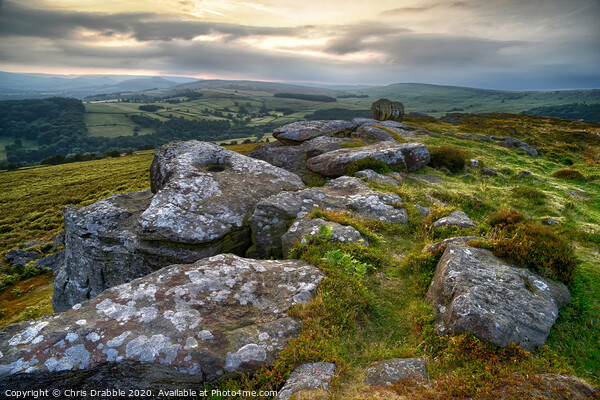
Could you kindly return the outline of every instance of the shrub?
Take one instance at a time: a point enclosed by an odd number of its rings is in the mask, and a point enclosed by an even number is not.
[[[551,175],[554,177],[562,179],[572,180],[583,181],[585,180],[585,176],[578,170],[573,168],[563,168],[561,169],[556,171]]]
[[[105,153],[106,155],[107,156],[116,158],[121,156],[121,151],[114,149],[116,150],[112,150]]]
[[[512,226],[524,221],[524,215],[516,210],[511,209],[507,210],[501,210],[497,213],[491,216],[489,220],[490,226],[503,228],[508,226]]]
[[[571,282],[576,264],[576,260],[573,250],[563,238],[546,227],[530,222],[520,226],[512,237],[498,240],[493,246],[494,255],[505,258],[519,265],[530,269],[543,276],[566,283]]]
[[[461,149],[454,146],[441,146],[430,150],[431,161],[430,161],[429,165],[434,168],[446,168],[453,172],[459,172],[464,168],[466,160],[466,154]]]
[[[378,173],[384,173],[390,170],[389,166],[384,162],[376,159],[370,158],[364,158],[366,159],[358,160],[354,161],[347,165],[345,171],[345,175],[352,176],[358,171],[367,169],[371,169]]]

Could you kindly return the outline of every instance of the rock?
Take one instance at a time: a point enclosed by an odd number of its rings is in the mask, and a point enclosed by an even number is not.
[[[251,244],[251,233],[248,221],[258,201],[284,190],[298,190],[305,187],[298,176],[260,160],[249,158],[211,143],[188,141],[167,144],[158,151],[151,166],[151,188],[155,194],[146,191],[116,195],[80,209],[69,207],[65,209],[66,248],[65,264],[56,277],[53,303],[55,311],[65,311],[73,305],[97,295],[108,288],[134,279],[171,264],[192,262],[205,257],[227,252],[243,255]]]
[[[357,178],[344,176],[330,181],[323,187],[308,188],[297,192],[283,192],[265,199],[259,202],[250,220],[253,233],[253,247],[247,252],[248,256],[262,258],[282,255],[281,237],[286,233],[295,219],[310,213],[313,209],[317,208],[339,212],[349,212],[360,217],[398,224],[408,224],[408,215],[401,198],[394,194],[378,192],[370,189],[364,182]]]
[[[341,120],[318,120],[314,121],[299,121],[277,128],[273,131],[273,135],[276,139],[284,144],[294,145],[319,136],[348,136],[351,130],[355,127],[352,122]]]
[[[56,275],[64,262],[65,256],[65,250],[63,250],[49,256],[43,258],[35,262],[35,267],[39,269],[48,269],[52,270],[52,273]]]
[[[420,382],[429,382],[426,364],[422,359],[417,358],[393,359],[376,362],[367,368],[365,376],[365,384],[373,386],[386,386],[391,385],[403,379],[410,378],[414,379]]]
[[[331,363],[321,362],[311,363],[303,364],[296,368],[290,375],[288,379],[280,391],[276,399],[281,400],[287,400],[294,394],[308,390],[322,389],[327,390],[329,389],[329,383],[335,374],[335,365]]]
[[[447,132],[443,132],[442,135],[447,136],[452,136],[457,135],[457,132],[449,131]]]
[[[444,226],[454,226],[462,228],[467,228],[472,227],[477,225],[462,211],[452,211],[448,216],[441,218],[434,222],[433,226],[436,228]]]
[[[545,218],[541,220],[541,223],[545,225],[559,225],[560,223],[560,221],[554,218]]]
[[[11,249],[5,256],[6,260],[12,265],[18,267],[25,267],[29,262],[33,261],[42,257],[42,254],[36,251],[28,251],[16,249]]]
[[[409,174],[410,179],[411,178],[416,179],[430,183],[435,184],[442,183],[443,179],[439,177],[434,175],[422,174]]]
[[[479,168],[480,166],[480,161],[475,159],[470,159],[469,162],[470,163],[469,165],[474,168]]]
[[[469,332],[484,341],[503,347],[513,343],[518,344],[526,350],[530,351],[544,344],[552,326],[558,317],[558,309],[570,301],[570,294],[564,285],[536,275],[526,269],[511,266],[495,257],[490,251],[462,245],[449,244],[436,268],[433,280],[427,294],[427,299],[435,310],[435,322],[438,334],[457,334]]]
[[[399,186],[401,181],[401,176],[397,173],[398,177],[389,176],[380,174],[370,169],[365,169],[355,173],[355,177],[363,179],[368,182],[372,182],[376,183],[385,184],[393,186]]]
[[[341,143],[352,141],[349,139],[319,136],[302,143],[301,145],[289,146],[285,146],[280,142],[273,142],[256,148],[254,152],[247,154],[248,157],[259,159],[298,175],[305,183],[315,174],[306,169],[306,159],[313,157],[335,150],[342,149]]]
[[[27,249],[36,246],[40,244],[37,239],[34,239],[34,240],[27,242],[23,244],[24,248]]]
[[[352,137],[363,139],[369,141],[396,141],[393,135],[389,132],[383,129],[374,126],[366,125],[361,125],[356,131],[351,134],[351,138]]]
[[[419,211],[420,215],[425,217],[429,215],[431,212],[430,208],[418,205],[414,205],[415,208]]]
[[[536,156],[542,154],[541,150],[534,147],[518,139],[508,136],[503,139],[498,145],[509,148],[518,148],[526,152],[527,154]]]
[[[485,135],[467,134],[461,134],[457,135],[463,138],[478,140],[484,142],[492,142],[492,139],[489,137]]]
[[[492,169],[484,167],[482,169],[481,167],[481,172],[483,175],[492,176],[497,176],[500,171],[496,169]]]
[[[467,243],[473,240],[480,239],[479,237],[473,236],[460,236],[458,237],[452,237],[435,243],[427,248],[427,252],[433,253],[437,251],[437,250],[450,244],[462,244]]]
[[[398,102],[393,102],[387,99],[380,99],[373,103],[371,107],[371,111],[373,119],[380,121],[391,120],[399,122],[403,121],[404,115],[404,107],[402,103]]]
[[[308,301],[324,275],[316,268],[301,261],[277,261],[245,259],[231,254],[222,254],[187,265],[173,265],[131,282],[114,287],[64,313],[43,317],[34,321],[11,325],[0,332],[0,382],[5,387],[31,389],[47,386],[60,389],[98,389],[107,369],[112,369],[111,380],[130,389],[181,389],[222,378],[233,378],[256,371],[263,366],[272,364],[279,351],[300,332],[301,324],[287,315],[291,306]]]
[[[352,162],[362,160],[369,158],[378,160],[383,162],[390,166],[401,168],[411,172],[419,169],[426,165],[430,159],[429,151],[423,144],[417,143],[409,143],[382,142],[373,145],[357,148],[350,148],[338,150],[323,154],[312,158],[308,160],[306,165],[308,169],[326,176],[334,177],[343,175],[347,166]]]
[[[368,247],[368,243],[364,237],[354,228],[350,226],[342,225],[338,223],[305,217],[301,217],[294,222],[285,234],[281,237],[282,247],[284,257],[287,257],[297,242],[304,243],[307,241],[306,236],[317,235],[322,225],[331,227],[331,235],[329,240],[344,243],[357,243]]]
[[[53,251],[60,247],[65,245],[65,235],[63,234],[59,234],[55,239],[52,246],[51,250]]]
[[[521,180],[526,178],[532,176],[531,172],[527,171],[522,171],[518,174],[518,178]]]

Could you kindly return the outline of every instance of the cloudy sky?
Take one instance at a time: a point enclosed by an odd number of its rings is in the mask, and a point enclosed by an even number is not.
[[[54,0],[0,0],[0,71],[81,74],[93,73],[175,75],[203,78],[240,79],[341,84],[387,84],[401,82],[417,82],[501,89],[541,89],[600,88],[600,0],[476,0],[454,1],[429,0]]]

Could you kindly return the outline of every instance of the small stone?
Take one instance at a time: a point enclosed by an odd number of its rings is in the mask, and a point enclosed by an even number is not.
[[[481,172],[483,175],[492,176],[497,176],[500,171],[496,169],[492,169],[484,167],[482,169],[481,167]]]
[[[425,217],[429,215],[431,212],[430,208],[418,205],[413,206],[419,211],[420,215]]]
[[[463,228],[467,228],[472,227],[477,225],[462,211],[452,211],[448,216],[441,218],[434,222],[433,226],[436,228],[444,226],[450,226],[450,227],[454,226]]]
[[[409,358],[403,359],[399,358],[388,360],[380,361],[373,364],[367,368],[365,376],[365,383],[372,386],[389,386],[403,379],[410,378],[414,379],[420,382],[429,382],[426,364],[422,359],[416,358]]]
[[[11,265],[19,267],[23,267],[29,263],[29,262],[33,261],[42,257],[41,253],[34,251],[28,251],[16,249],[11,249],[5,256],[6,259]]]
[[[520,173],[519,171],[518,178],[521,180],[526,178],[532,176],[532,173],[528,171],[521,171]]]
[[[541,223],[545,225],[550,225],[550,226],[554,225],[558,225],[560,224],[559,220],[558,220],[554,218],[545,218],[541,220]]]
[[[475,168],[479,168],[480,166],[480,161],[476,159],[470,159],[469,162],[471,167]]]

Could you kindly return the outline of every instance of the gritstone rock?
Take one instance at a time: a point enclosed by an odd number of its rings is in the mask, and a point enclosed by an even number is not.
[[[374,386],[386,386],[391,385],[405,378],[411,378],[421,382],[427,382],[429,379],[425,362],[421,359],[417,358],[407,358],[405,359],[400,358],[377,362],[368,367],[365,376],[365,383]]]
[[[401,122],[404,117],[404,107],[402,103],[398,102],[393,102],[387,99],[380,99],[373,103],[371,107],[371,111],[373,119],[381,121],[390,120]]]
[[[329,390],[329,383],[335,374],[335,365],[331,363],[318,362],[316,363],[311,363],[303,364],[296,368],[290,375],[288,379],[276,398],[278,400],[287,400],[294,394],[304,391],[319,389]]]
[[[352,122],[343,120],[319,120],[315,121],[299,121],[278,128],[273,131],[273,135],[276,139],[284,144],[294,145],[319,136],[349,136],[350,131],[355,127]]]
[[[327,183],[324,187],[310,188],[296,192],[283,192],[260,201],[257,205],[255,211],[250,220],[253,234],[253,247],[247,252],[250,256],[263,258],[282,255],[282,248],[281,237],[286,233],[294,220],[309,213],[316,208],[340,212],[349,212],[363,218],[374,219],[389,223],[408,224],[408,215],[401,198],[395,194],[377,192],[372,190],[360,179],[351,177],[341,177]]]
[[[228,252],[243,255],[251,243],[250,227],[247,222],[259,200],[286,190],[298,190],[305,187],[298,176],[260,160],[252,159],[210,143],[191,141],[169,143],[157,152],[151,167],[151,187],[154,195],[148,191],[116,195],[79,209],[70,206],[65,209],[66,247],[65,263],[57,275],[53,300],[55,311],[65,311],[73,305],[97,295],[107,288],[126,282],[168,265],[176,263],[189,263],[208,256]]]
[[[278,261],[245,259],[231,254],[223,254],[185,265],[172,265],[146,276],[107,290],[93,299],[77,305],[67,312],[9,326],[0,332],[0,389],[33,389],[44,387],[63,389],[97,389],[108,382],[113,387],[153,389],[188,389],[204,382],[212,382],[219,378],[234,378],[273,363],[277,354],[300,332],[301,324],[287,315],[291,305],[308,302],[323,275],[318,269],[298,260]]]
[[[351,148],[332,151],[312,158],[308,160],[306,165],[309,170],[327,176],[334,177],[344,175],[347,166],[352,162],[367,159],[373,159],[381,161],[390,166],[398,167],[411,172],[419,169],[425,166],[430,160],[430,155],[428,150],[423,144],[417,143],[381,142],[373,145],[357,148]]]
[[[350,226],[342,225],[338,223],[305,217],[301,217],[296,220],[288,230],[281,238],[283,255],[287,257],[293,248],[296,242],[305,244],[307,236],[312,236],[317,235],[322,225],[327,226],[331,228],[331,235],[329,240],[344,243],[355,243],[367,246],[369,245],[365,238],[354,228]]]
[[[518,148],[524,151],[529,155],[535,155],[533,156],[541,155],[541,150],[534,147],[518,139],[508,136],[510,137],[505,137],[502,141],[498,143],[498,145],[509,148]]]
[[[477,225],[462,211],[452,211],[448,216],[441,218],[434,222],[433,226],[436,228],[444,226],[454,226],[463,228],[467,228],[472,227]]]
[[[427,299],[433,307],[438,334],[457,334],[469,332],[484,341],[489,342],[501,347],[514,343],[530,351],[544,344],[554,323],[558,317],[558,309],[570,301],[570,294],[564,285],[545,278],[540,277],[526,269],[511,266],[495,257],[490,251],[462,245],[449,244],[436,268],[433,280],[427,294]]]
[[[385,184],[393,186],[400,186],[402,178],[399,174],[395,173],[395,175],[390,174],[390,176],[380,174],[370,169],[365,169],[355,173],[355,177],[363,179],[368,182],[372,182],[376,183]]]

